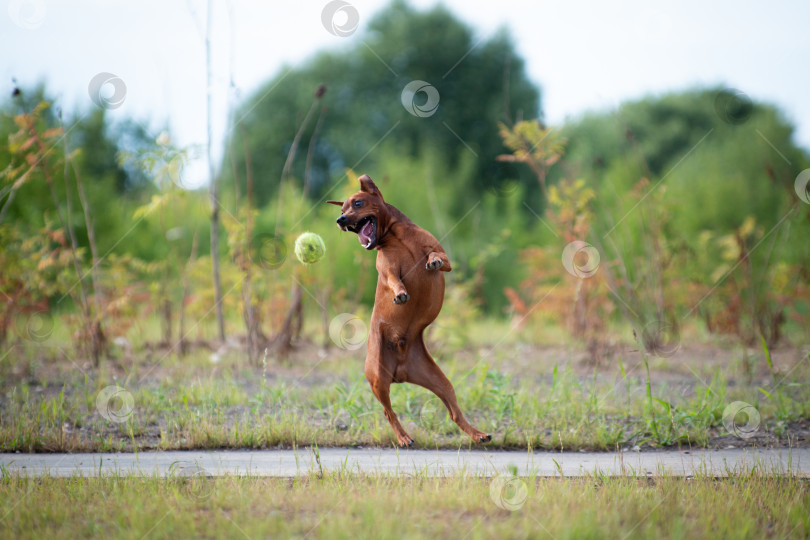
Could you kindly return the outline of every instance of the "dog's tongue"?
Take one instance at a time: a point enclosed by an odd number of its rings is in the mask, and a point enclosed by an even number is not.
[[[365,247],[369,246],[371,242],[371,236],[373,233],[373,224],[371,220],[368,220],[364,225],[358,233],[358,237],[361,244]]]

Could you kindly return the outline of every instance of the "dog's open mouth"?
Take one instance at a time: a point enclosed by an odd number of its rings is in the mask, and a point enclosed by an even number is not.
[[[366,250],[371,249],[376,246],[377,236],[377,223],[374,216],[367,216],[359,221],[351,230],[358,234],[359,241]]]

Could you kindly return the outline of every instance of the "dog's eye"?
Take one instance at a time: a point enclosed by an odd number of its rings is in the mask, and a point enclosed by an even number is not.
[[[353,207],[356,208],[360,208],[364,205],[364,201],[362,200],[357,200],[353,202]]]

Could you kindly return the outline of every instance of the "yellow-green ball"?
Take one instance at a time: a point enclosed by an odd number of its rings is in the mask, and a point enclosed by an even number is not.
[[[312,264],[320,260],[324,256],[326,251],[324,241],[318,234],[311,232],[305,232],[296,239],[295,246],[295,253],[300,262],[307,264]]]

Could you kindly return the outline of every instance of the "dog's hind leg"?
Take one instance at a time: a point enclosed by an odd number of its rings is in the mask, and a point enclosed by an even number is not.
[[[491,441],[491,436],[473,427],[466,419],[459,407],[453,386],[433,359],[427,350],[423,342],[420,340],[414,343],[410,351],[407,374],[407,382],[419,385],[433,392],[440,398],[447,408],[451,418],[456,424],[476,442],[487,442]]]
[[[386,382],[377,381],[371,384],[372,391],[384,408],[384,413],[395,433],[400,447],[407,447],[412,446],[414,441],[407,433],[401,425],[396,414],[392,409],[389,395],[390,383]]]
[[[392,409],[389,392],[391,383],[394,381],[397,363],[395,358],[392,358],[390,351],[385,351],[380,345],[380,336],[371,335],[369,343],[369,350],[365,366],[365,374],[374,394],[383,406],[385,415],[395,433],[399,447],[410,447],[414,442],[401,425],[396,414]]]

